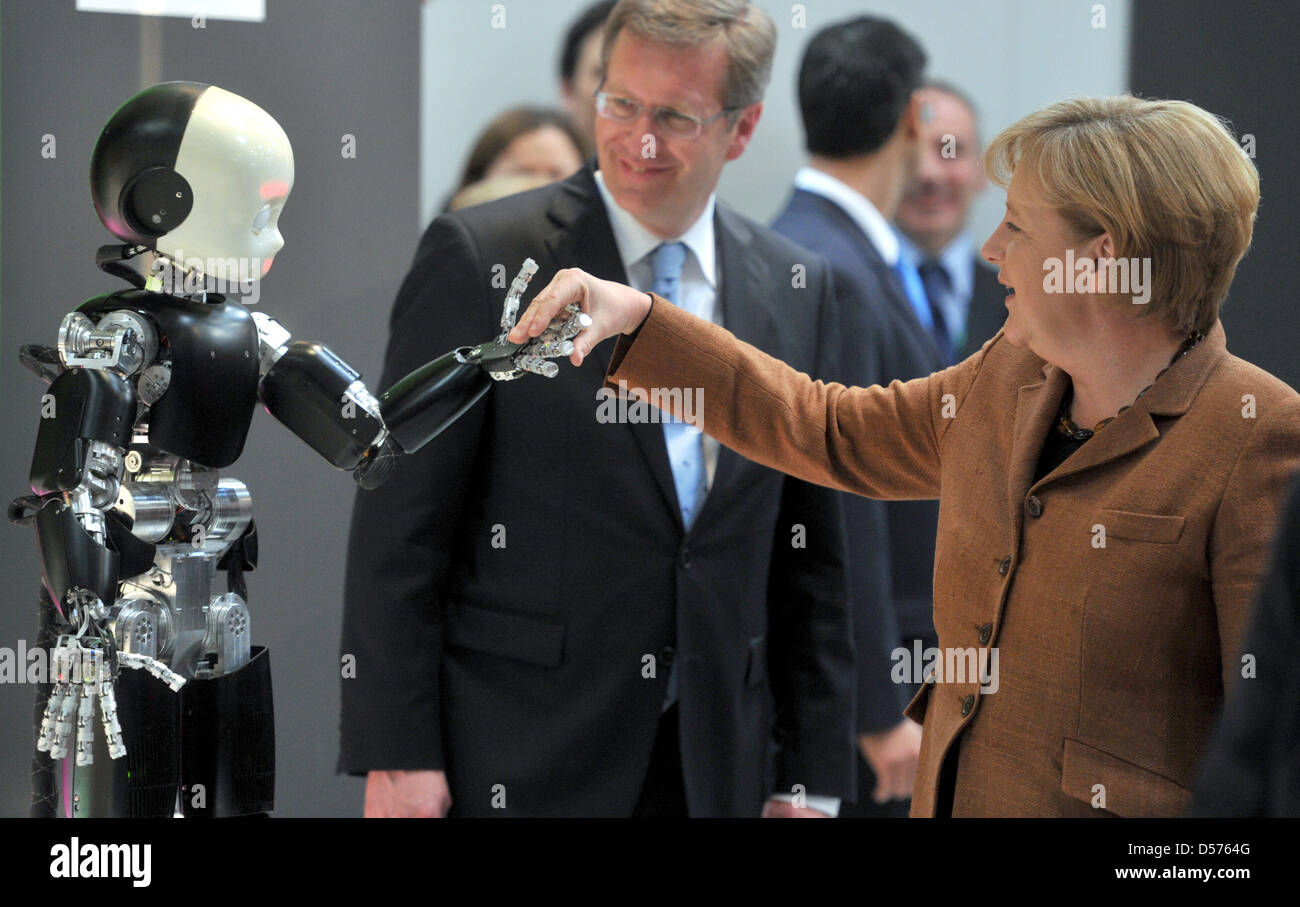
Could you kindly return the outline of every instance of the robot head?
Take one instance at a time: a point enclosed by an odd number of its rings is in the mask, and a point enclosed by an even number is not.
[[[125,242],[147,246],[184,267],[211,275],[215,268],[227,273],[235,258],[243,278],[260,279],[283,244],[276,222],[294,182],[294,163],[289,139],[276,121],[258,105],[215,86],[179,81],[159,84],[139,92],[117,110],[102,131],[92,155],[90,177],[94,207],[107,229]]]

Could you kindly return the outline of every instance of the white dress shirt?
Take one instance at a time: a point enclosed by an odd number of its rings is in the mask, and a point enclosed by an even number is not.
[[[679,283],[677,305],[718,325],[723,326],[721,308],[717,303],[719,285],[716,265],[717,257],[714,223],[716,194],[711,194],[704,210],[694,223],[676,239],[663,240],[644,227],[633,215],[618,206],[605,184],[601,172],[597,169],[595,178],[605,206],[623,266],[631,287],[647,292],[653,284],[652,253],[661,243],[679,241],[687,247],[688,251]],[[702,436],[706,494],[713,484],[720,445],[714,438]]]

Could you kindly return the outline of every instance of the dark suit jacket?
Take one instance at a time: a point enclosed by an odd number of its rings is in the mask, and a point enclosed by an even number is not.
[[[964,360],[975,353],[1002,328],[1007,316],[1006,301],[1006,288],[997,282],[997,270],[976,255],[974,266],[974,279],[966,324],[966,335],[963,347],[958,356],[958,361]]]
[[[1035,480],[1035,469],[1069,383],[1067,373],[997,335],[973,357],[928,377],[860,389],[817,382],[682,311],[656,301],[634,339],[620,336],[607,380],[648,387],[674,382],[704,388],[710,402],[696,422],[723,444],[767,465],[839,489],[879,498],[942,497],[936,562],[935,617],[941,647],[953,653],[906,710],[925,726],[911,815],[934,816],[940,767],[959,736],[953,816],[1177,816],[1188,807],[1193,776],[1215,714],[1240,678],[1242,643],[1252,596],[1267,564],[1272,534],[1289,479],[1300,467],[1300,395],[1272,375],[1230,354],[1219,322],[1135,402],[1047,476]],[[989,683],[977,671],[983,656]]]
[[[909,697],[907,688],[892,682],[889,652],[899,645],[911,649],[913,639],[922,639],[923,647],[933,645],[935,637],[931,616],[937,501],[893,501],[885,503],[848,495],[845,504],[849,533],[853,589],[867,589],[871,595],[855,599],[860,611],[882,605],[894,613],[895,632],[884,640],[873,635],[879,623],[870,613],[855,622],[859,664],[859,732],[869,733],[897,725]],[[796,188],[785,210],[774,220],[773,229],[797,241],[827,259],[833,272],[841,329],[841,382],[851,386],[863,386],[924,376],[945,366],[932,334],[920,323],[894,270],[887,266],[865,233],[840,206],[822,196]],[[880,520],[883,511],[887,534],[882,535]]]
[[[1253,656],[1254,675],[1238,682],[1212,735],[1194,787],[1190,817],[1300,817],[1300,557],[1300,471],[1293,478],[1274,541],[1271,567],[1260,584],[1244,652]]]
[[[606,424],[597,419],[598,395],[613,343],[605,343],[577,370],[564,361],[554,380],[531,375],[502,385],[425,449],[401,460],[383,488],[358,494],[351,532],[342,651],[356,655],[357,677],[342,680],[342,771],[446,769],[457,815],[629,815],[644,780],[672,662],[678,666],[682,768],[692,815],[757,816],[768,794],[802,785],[806,793],[849,797],[853,780],[852,660],[839,496],[721,451],[713,486],[689,533],[683,529],[660,423]],[[561,183],[435,219],[425,234],[394,307],[382,386],[387,386],[438,352],[495,336],[508,279],[528,255],[540,264],[531,291],[543,289],[561,267],[578,267],[605,279],[626,280],[591,164]],[[715,219],[724,323],[746,338],[809,371],[830,370],[831,290],[825,264],[815,264],[803,290],[791,287],[792,266],[808,261],[799,248],[719,204]],[[504,785],[506,809],[491,806],[496,785]]]

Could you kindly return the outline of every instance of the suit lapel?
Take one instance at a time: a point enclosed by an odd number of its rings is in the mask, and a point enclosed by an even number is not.
[[[944,368],[944,358],[931,331],[927,330],[915,312],[900,276],[895,269],[886,264],[874,244],[853,218],[836,203],[822,196],[801,189],[796,191],[796,199],[802,194],[806,202],[820,209],[826,217],[835,221],[836,229],[853,239],[867,267],[880,279],[886,297],[880,303],[893,311],[895,323],[906,326],[917,342],[925,348],[925,352],[935,371]]]
[[[718,304],[724,327],[742,341],[776,355],[777,294],[773,292],[773,280],[784,279],[782,275],[771,275],[768,265],[754,248],[754,232],[739,216],[720,203],[715,207],[714,228],[718,251],[717,272],[719,283]],[[737,480],[737,474],[745,459],[723,446],[719,451],[714,481],[694,525],[700,525],[710,518],[711,512],[725,505],[731,487]]]
[[[628,281],[603,201],[594,178],[594,157],[578,174],[563,183],[553,198],[547,213],[555,228],[546,239],[545,246],[557,268],[576,267],[600,278],[624,283]],[[665,503],[681,527],[681,517],[661,423],[631,422],[625,425],[632,433]],[[607,372],[615,341],[611,338],[597,345],[583,365],[602,377]]]

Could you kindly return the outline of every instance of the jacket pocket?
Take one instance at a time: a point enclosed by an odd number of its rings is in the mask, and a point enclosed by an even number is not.
[[[1073,798],[1091,803],[1101,791],[1094,790],[1094,785],[1102,785],[1104,792],[1104,810],[1122,817],[1179,817],[1186,810],[1192,795],[1189,789],[1164,776],[1072,738],[1064,738],[1064,754],[1061,787],[1063,792]]]
[[[450,600],[447,604],[443,643],[449,648],[460,648],[480,653],[508,658],[546,668],[558,667],[563,657],[564,624],[558,621],[532,616],[493,610]]]
[[[751,687],[758,686],[765,682],[767,677],[767,649],[766,636],[764,635],[749,640],[748,647],[748,655],[745,676],[745,687]]]
[[[1132,540],[1162,543],[1173,543],[1179,539],[1183,531],[1185,520],[1184,516],[1151,514],[1117,510],[1101,510],[1099,520],[1108,536]]]

